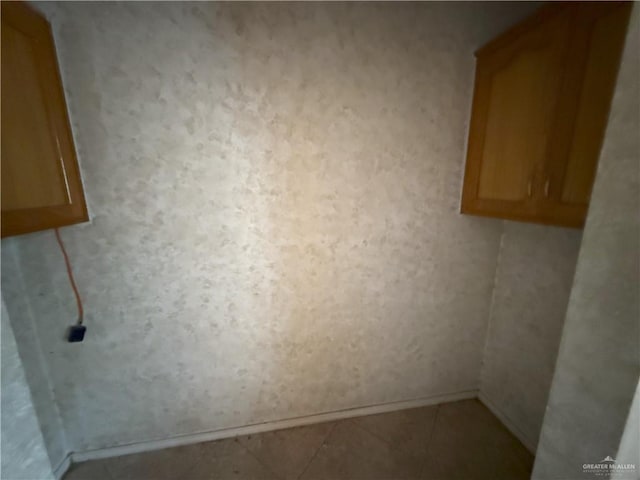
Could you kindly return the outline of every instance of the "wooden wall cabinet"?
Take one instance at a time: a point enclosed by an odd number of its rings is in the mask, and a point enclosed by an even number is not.
[[[577,2],[548,5],[477,51],[477,65],[461,209],[462,213],[581,228],[585,219],[613,93],[631,7],[630,3]]]
[[[25,4],[2,1],[1,6],[1,171],[1,233],[3,237],[52,228],[87,221],[88,217],[67,111],[52,35],[48,22]]]

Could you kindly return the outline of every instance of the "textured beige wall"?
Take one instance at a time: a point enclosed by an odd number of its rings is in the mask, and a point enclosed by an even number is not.
[[[582,230],[560,228],[514,222],[505,222],[498,262],[481,378],[480,397],[508,424],[531,451],[535,452],[549,394],[582,234]]]
[[[46,330],[41,341],[37,325],[32,314],[30,296],[24,293],[30,289],[24,282],[15,256],[10,253],[9,242],[2,240],[2,297],[7,300],[7,309],[12,313],[5,321],[11,324],[12,331],[11,336],[15,335],[15,339],[27,382],[32,395],[33,403],[51,465],[56,470],[66,458],[68,452],[63,423],[53,389],[53,384],[48,366],[48,359],[51,353],[47,347],[51,342],[51,332]],[[54,341],[59,341],[62,334],[55,331]]]
[[[597,463],[607,456],[615,457],[619,449],[627,421],[639,413],[629,413],[640,376],[640,201],[640,11],[636,5],[633,10],[631,22],[602,151],[572,288],[556,369],[538,448],[533,478],[540,480],[594,478],[593,474],[582,472],[584,463]],[[640,474],[640,465],[636,465],[636,470],[611,477],[618,479],[637,479]],[[629,460],[630,455],[624,452],[622,460]],[[638,428],[637,423],[629,428]]]
[[[525,4],[143,4],[43,4],[52,21],[93,222],[62,230],[87,309],[88,336],[83,344],[65,344],[61,334],[74,318],[74,304],[52,231],[3,241],[3,282],[23,276],[25,288],[6,300],[11,315],[33,316],[72,450],[78,451],[364,405],[477,389],[502,222],[457,215],[474,65],[473,50],[533,8]],[[22,299],[30,308],[17,308]]]
[[[1,417],[0,448],[1,457],[0,468],[0,477],[5,480],[46,480],[53,479],[52,469],[47,453],[36,415],[22,363],[19,355],[15,338],[12,331],[4,301],[2,301],[1,320]]]

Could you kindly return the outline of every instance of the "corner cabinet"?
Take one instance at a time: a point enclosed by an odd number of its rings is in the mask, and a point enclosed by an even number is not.
[[[1,88],[1,233],[3,237],[37,231],[87,221],[88,217],[67,111],[52,35],[48,22],[39,14],[22,2],[1,2],[1,65],[2,69]]]
[[[462,213],[581,228],[585,219],[613,93],[631,7],[630,3],[577,2],[544,6],[532,16],[477,51],[477,65],[461,209]]]

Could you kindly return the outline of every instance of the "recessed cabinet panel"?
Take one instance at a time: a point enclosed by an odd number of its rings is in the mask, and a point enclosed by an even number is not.
[[[1,64],[2,68],[1,95],[2,136],[1,141],[1,169],[2,237],[63,226],[88,220],[87,212],[56,58],[52,35],[47,21],[25,4],[16,2],[2,2]]]
[[[477,51],[476,77],[463,190],[461,212],[465,213],[532,222],[578,227],[583,225],[602,143],[630,11],[630,4],[614,2],[577,2],[546,5],[532,16]]]
[[[627,9],[615,7],[597,18],[590,14],[585,27],[590,30],[590,44],[584,74],[584,82],[580,93],[575,125],[567,161],[567,165],[561,197],[562,202],[587,206],[589,201],[597,166],[598,158],[605,132],[611,100],[615,85],[616,76],[625,37],[625,29],[619,26],[626,24]]]
[[[36,40],[7,22],[2,27],[2,91],[12,93],[2,97],[2,211],[69,204],[69,199],[60,162],[42,162],[43,158],[58,159],[61,155],[56,140],[56,136],[50,130],[50,125],[46,110],[41,107],[46,102],[39,81],[37,58],[33,45]]]
[[[483,165],[480,174],[478,193],[478,198],[513,201],[524,201],[532,195],[533,177],[537,165],[543,162],[547,144],[545,140],[551,123],[556,97],[559,65],[557,53],[547,45],[535,49],[527,50],[513,57],[511,61],[492,75],[489,88],[490,94],[482,156]]]

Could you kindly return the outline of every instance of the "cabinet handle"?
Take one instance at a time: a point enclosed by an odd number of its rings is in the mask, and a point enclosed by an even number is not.
[[[549,196],[550,179],[548,178],[547,178],[545,183],[544,190],[544,194],[546,198]]]
[[[532,195],[532,178],[529,178],[527,186],[527,196],[530,198]]]

